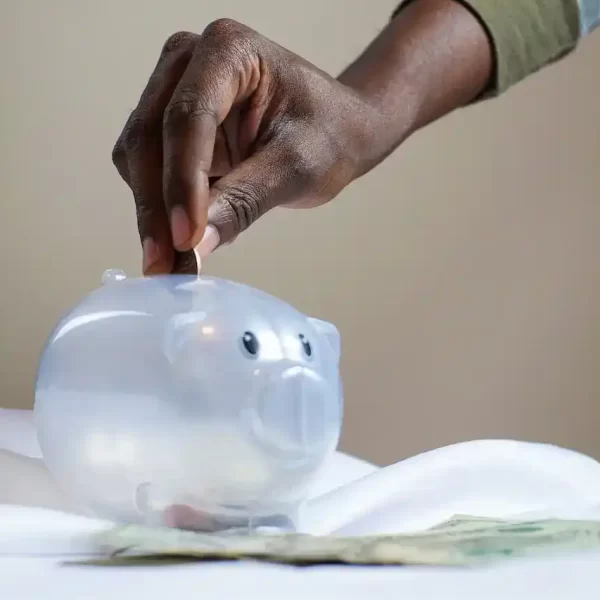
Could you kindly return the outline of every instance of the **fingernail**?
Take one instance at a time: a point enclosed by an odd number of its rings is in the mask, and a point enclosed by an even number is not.
[[[160,250],[157,244],[152,238],[149,237],[144,239],[142,247],[143,249],[143,273],[147,274],[152,267],[159,261],[160,257]]]
[[[183,206],[175,206],[171,212],[171,226],[173,242],[176,249],[181,250],[186,250],[186,245],[190,239],[192,234],[190,221]]]
[[[206,257],[218,247],[220,243],[220,236],[218,230],[214,226],[208,225],[205,230],[203,237],[196,249],[197,255],[202,259]]]

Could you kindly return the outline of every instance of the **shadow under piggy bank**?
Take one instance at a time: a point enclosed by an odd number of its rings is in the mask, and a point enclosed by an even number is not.
[[[338,444],[342,420],[342,394],[339,370],[340,341],[337,329],[329,323],[305,316],[279,299],[247,286],[211,277],[174,276],[128,279],[112,271],[104,279],[104,283],[61,319],[50,336],[41,357],[36,384],[34,415],[44,461],[60,488],[89,514],[126,523],[165,524],[165,515],[173,514],[173,506],[204,516],[207,527],[269,524],[293,528],[296,516],[322,466]]]

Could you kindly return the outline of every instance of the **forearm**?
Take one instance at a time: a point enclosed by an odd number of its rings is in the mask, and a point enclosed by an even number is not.
[[[390,24],[353,64],[340,75],[340,81],[352,87],[372,104],[381,115],[380,124],[373,136],[375,151],[367,162],[366,171],[377,162],[376,153],[383,158],[415,130],[476,99],[501,93],[519,81],[570,52],[583,34],[594,28],[600,20],[600,0],[580,0],[582,11],[577,0],[407,0],[401,4]]]
[[[474,15],[456,0],[415,0],[406,5],[364,52],[338,78],[340,82],[352,88],[373,107],[378,117],[369,124],[373,129],[366,159],[361,172],[366,172],[391,152],[414,131],[473,100],[486,89],[493,75],[493,53],[490,41],[485,29]]]

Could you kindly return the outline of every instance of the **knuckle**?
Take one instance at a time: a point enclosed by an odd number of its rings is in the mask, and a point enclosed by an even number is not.
[[[133,113],[126,126],[122,136],[124,148],[127,153],[134,152],[138,150],[155,135],[154,129],[154,125],[145,115]]]
[[[234,66],[247,61],[248,57],[256,53],[260,45],[260,35],[252,29],[233,20],[228,18],[215,21],[208,25],[202,36],[202,48],[208,60],[210,57],[217,58],[220,64],[220,69],[232,68]]]
[[[220,196],[219,201],[221,205],[221,213],[227,215],[227,219],[234,235],[237,235],[245,230],[257,220],[266,210],[264,199],[265,195],[255,185],[247,185],[241,182],[237,182],[234,186],[229,186]]]
[[[121,175],[126,165],[127,158],[126,157],[126,151],[124,145],[123,138],[124,137],[120,136],[112,150],[112,156],[111,154],[113,164],[117,169]]]
[[[206,37],[221,41],[230,41],[236,38],[238,38],[243,29],[243,26],[235,20],[227,18],[221,18],[212,22],[205,28],[204,33]]]
[[[181,91],[178,95],[178,99],[171,101],[165,110],[163,118],[163,126],[167,131],[178,130],[187,125],[192,121],[206,117],[216,119],[215,113],[204,106],[198,98],[197,94],[193,91]]]
[[[183,46],[187,46],[190,42],[195,41],[196,35],[190,32],[184,31],[179,31],[169,36],[163,46],[162,50],[161,55],[164,56],[173,52],[177,50]]]

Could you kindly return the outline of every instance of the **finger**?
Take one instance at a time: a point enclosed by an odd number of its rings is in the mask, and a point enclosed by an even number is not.
[[[194,42],[198,36],[187,32],[181,32],[171,36],[164,45],[154,70],[139,100],[137,109],[132,112],[114,147],[112,155],[114,165],[125,182],[131,187],[129,173],[127,157],[127,147],[136,141],[131,139],[135,137],[136,129],[141,128],[140,118],[140,111],[144,114],[148,112],[160,112],[156,117],[161,118],[164,107],[157,106],[154,111],[149,111],[147,105],[155,104],[161,94],[161,89],[170,86],[165,86],[164,70],[168,73],[169,65],[164,63],[168,61],[174,62],[178,59],[175,55],[188,54],[184,69],[192,54]],[[178,79],[172,82],[170,94],[165,90],[169,98],[178,83]]]
[[[182,33],[171,36],[165,45],[154,71],[120,138],[126,159],[126,180],[132,189],[135,201],[138,226],[143,249],[143,271],[145,275],[172,272],[174,256],[169,224],[162,195],[162,120],[165,109],[193,53],[193,48],[197,37],[193,34]],[[122,158],[117,161],[122,165]]]
[[[142,244],[143,257],[142,270],[146,276],[170,272],[173,264],[174,254],[172,247],[170,232],[162,198],[162,194],[160,185],[162,168],[161,151],[156,149],[156,142],[147,144],[137,152],[131,154],[128,160],[130,177],[130,184],[133,191],[136,207],[137,224]]]
[[[201,240],[206,224],[210,198],[209,177],[213,160],[217,131],[234,104],[244,94],[251,94],[258,82],[259,77],[246,77],[246,72],[252,68],[250,54],[243,51],[244,39],[240,39],[235,25],[228,21],[220,21],[208,27],[198,42],[191,60],[175,91],[165,114],[163,134],[164,173],[163,188],[166,207],[170,216],[172,237],[175,248],[182,251],[195,247]]]
[[[196,250],[197,257],[200,261],[206,257],[211,253],[219,246],[221,241],[219,233],[215,226],[208,224],[206,228],[203,236]]]
[[[305,197],[313,181],[312,170],[307,168],[309,163],[301,157],[299,153],[291,150],[289,145],[275,141],[249,158],[228,174],[216,181],[211,190],[211,204],[208,213],[208,222],[207,233],[199,247],[199,254],[202,259],[218,246],[231,242],[258,219],[272,208]],[[215,228],[212,233],[210,227]]]

